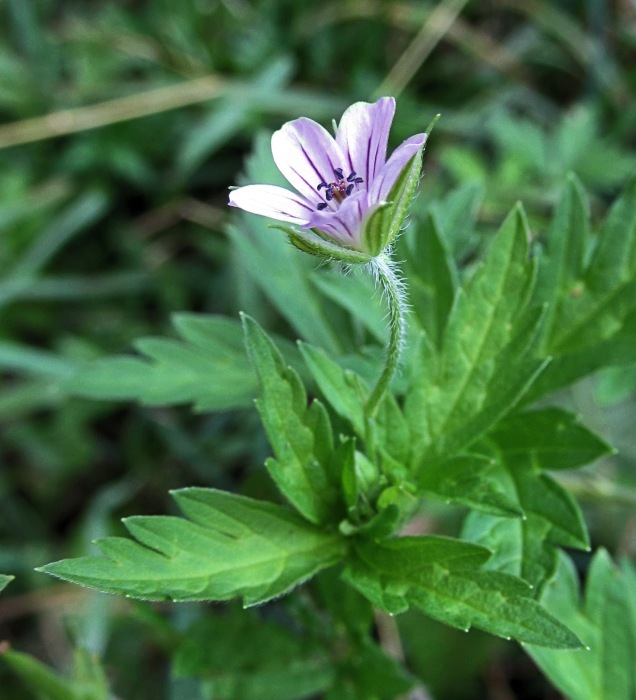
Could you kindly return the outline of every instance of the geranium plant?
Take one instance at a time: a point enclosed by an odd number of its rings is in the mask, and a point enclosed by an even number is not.
[[[631,186],[616,204],[592,247],[585,195],[575,178],[568,182],[541,255],[534,255],[527,219],[520,204],[507,217],[482,260],[462,277],[450,252],[443,216],[430,212],[400,237],[418,187],[428,130],[406,140],[387,159],[387,144],[396,101],[387,97],[372,103],[356,103],[345,112],[333,135],[305,117],[285,124],[270,140],[275,164],[294,190],[267,184],[247,184],[230,192],[230,204],[242,210],[230,238],[252,263],[251,275],[303,339],[297,346],[269,334],[248,314],[239,321],[185,314],[175,319],[182,341],[143,340],[138,347],[148,358],[116,358],[87,365],[68,380],[75,392],[93,396],[126,396],[157,405],[192,401],[200,411],[249,405],[253,394],[272,451],[264,466],[281,496],[273,502],[211,488],[183,488],[172,495],[184,515],[136,516],[123,520],[132,538],[110,537],[97,542],[102,554],[68,559],[41,567],[48,574],[102,591],[150,600],[225,601],[240,597],[245,607],[269,602],[312,580],[311,610],[332,620],[334,632],[311,635],[315,648],[294,647],[298,661],[328,657],[327,671],[287,676],[286,690],[245,691],[244,697],[264,697],[392,698],[417,685],[417,679],[379,649],[374,640],[374,626],[411,608],[466,632],[471,626],[523,644],[557,685],[578,698],[628,698],[635,679],[615,672],[605,661],[609,641],[597,633],[600,606],[617,623],[633,614],[632,568],[617,570],[602,551],[595,558],[592,589],[580,611],[572,566],[563,548],[589,550],[587,528],[576,500],[552,473],[579,467],[611,452],[611,448],[560,406],[535,402],[606,364],[633,360],[636,241],[636,186]],[[419,525],[426,498],[465,508],[463,527],[453,536],[429,533]],[[347,327],[329,319],[332,306],[347,310],[368,335],[385,341],[384,359],[359,347],[353,355],[337,343]],[[363,275],[327,276],[311,288],[307,260],[364,269],[379,283],[388,310],[388,332],[382,329],[382,314]],[[183,675],[207,673],[186,651],[215,644],[207,636],[191,637],[177,665]],[[586,665],[593,670],[582,691],[563,670]],[[274,220],[298,251],[251,213]],[[235,697],[212,679],[208,697]],[[404,268],[399,272],[392,254],[398,244]],[[263,640],[279,639],[266,624]],[[280,275],[290,276],[287,288],[278,283]],[[611,605],[600,592],[612,589]],[[635,643],[631,626],[623,637]],[[334,643],[340,633],[348,644]]]

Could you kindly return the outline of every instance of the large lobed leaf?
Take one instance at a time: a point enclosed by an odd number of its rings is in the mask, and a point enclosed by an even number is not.
[[[174,659],[173,673],[177,678],[194,677],[200,679],[206,698],[239,698],[243,700],[259,700],[270,697],[279,700],[294,700],[324,692],[334,680],[335,672],[328,649],[316,643],[315,639],[303,637],[290,627],[232,607],[220,615],[202,616],[183,634],[183,642]]]
[[[488,566],[521,576],[540,590],[545,581],[553,575],[557,562],[557,546],[588,550],[589,544],[586,527],[579,507],[570,494],[544,471],[578,467],[595,460],[611,452],[611,447],[578,423],[577,417],[561,409],[547,408],[539,410],[513,414],[502,421],[489,433],[488,448],[492,461],[490,471],[511,501],[517,504],[524,516],[521,520],[501,519],[498,514],[478,506],[482,512],[473,512],[467,517],[463,533],[469,540],[491,548],[495,553]]]
[[[636,181],[635,179],[613,206],[599,233],[594,248],[589,231],[589,216],[584,194],[576,179],[572,178],[560,203],[547,236],[546,249],[538,271],[537,302],[550,302],[549,318],[543,342],[543,353],[554,358],[551,365],[529,394],[533,398],[565,386],[603,366],[629,363],[636,360]]]
[[[355,555],[348,563],[344,578],[377,605],[391,614],[402,612],[410,606],[418,607],[432,617],[452,626],[467,630],[473,626],[497,635],[545,646],[561,648],[576,648],[581,645],[575,635],[532,598],[530,586],[519,578],[503,573],[477,569],[490,555],[489,550],[459,541],[438,536],[398,538],[379,543],[361,542],[355,547]]]
[[[534,281],[534,268],[528,257],[528,230],[523,212],[518,208],[508,217],[494,241],[484,264],[476,272],[464,290],[457,293],[441,342],[441,352],[437,352],[422,338],[419,360],[412,369],[412,387],[406,398],[405,412],[413,440],[412,462],[415,469],[425,468],[425,462],[450,458],[468,446],[515,405],[544,366],[536,358],[537,331],[541,322],[541,311],[532,311],[528,305]]]
[[[205,316],[185,313],[175,315],[173,321],[182,339],[158,338],[145,338],[137,341],[136,347],[144,357],[122,356],[102,359],[87,363],[66,380],[62,387],[74,394],[98,399],[135,400],[151,405],[171,405],[191,402],[198,411],[226,410],[250,405],[256,391],[256,380],[243,350],[241,325],[238,321],[218,316]]]
[[[144,599],[185,601],[200,600],[224,600],[241,596],[247,605],[263,602],[284,593],[322,569],[337,562],[344,555],[344,543],[337,535],[319,530],[282,507],[212,489],[188,488],[174,492],[174,498],[189,519],[169,516],[133,517],[123,521],[137,542],[123,538],[107,538],[96,542],[105,556],[91,556],[65,560],[44,566],[40,570],[63,579],[100,590]]]
[[[579,600],[578,575],[570,559],[561,553],[556,574],[544,591],[542,601],[549,610],[577,633],[587,646],[587,650],[582,652],[560,651],[528,646],[527,650],[557,688],[573,700],[632,700],[636,695],[636,575],[635,567],[627,561],[617,567],[603,549],[595,555],[588,572],[583,602]]]

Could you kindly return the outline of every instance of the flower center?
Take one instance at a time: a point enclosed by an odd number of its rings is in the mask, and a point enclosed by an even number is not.
[[[323,187],[325,190],[325,200],[317,205],[317,210],[323,210],[328,207],[328,202],[333,201],[339,203],[343,201],[346,197],[350,195],[356,186],[364,181],[363,178],[357,176],[356,172],[352,171],[345,180],[343,168],[335,168],[334,172],[338,179],[328,183],[324,181],[318,184],[317,189],[319,192]]]

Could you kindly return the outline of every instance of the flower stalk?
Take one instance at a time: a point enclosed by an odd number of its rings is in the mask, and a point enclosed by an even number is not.
[[[394,261],[387,254],[381,254],[373,258],[369,265],[370,269],[381,289],[387,303],[388,315],[389,339],[387,344],[385,362],[382,372],[367,400],[365,407],[365,415],[368,420],[372,419],[375,415],[379,406],[387,391],[398,366],[403,345],[406,323],[406,304],[403,283],[396,273]]]

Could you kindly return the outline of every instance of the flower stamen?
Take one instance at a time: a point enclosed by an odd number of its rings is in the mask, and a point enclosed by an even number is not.
[[[323,210],[328,207],[328,202],[333,201],[339,203],[352,193],[356,185],[364,182],[363,178],[357,176],[356,172],[352,171],[345,179],[343,168],[335,168],[333,173],[337,176],[337,180],[331,182],[321,181],[317,186],[317,190],[325,189],[325,197],[326,201],[321,202],[317,204],[317,210]]]

